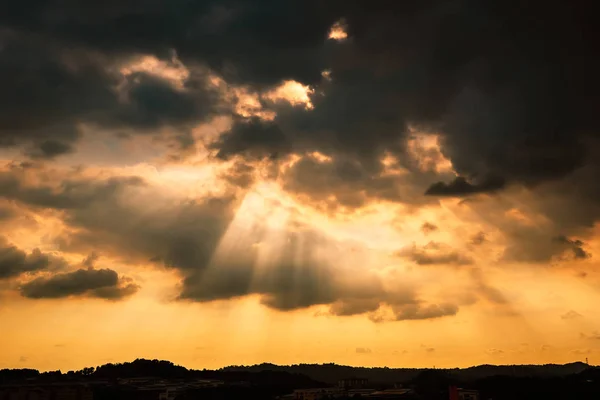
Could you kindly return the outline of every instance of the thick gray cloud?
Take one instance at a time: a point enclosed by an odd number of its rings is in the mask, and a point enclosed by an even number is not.
[[[118,274],[114,270],[108,269],[90,269],[80,269],[73,272],[56,274],[49,277],[40,277],[21,285],[20,291],[23,296],[34,299],[50,298],[51,299],[75,296],[107,299],[108,300],[119,300],[132,295],[137,292],[140,287],[127,278],[119,278]]]
[[[0,237],[0,280],[13,278],[26,273],[34,273],[49,269],[54,269],[66,265],[66,262],[61,258],[48,254],[44,253],[37,248],[28,253],[9,243],[4,237]]]

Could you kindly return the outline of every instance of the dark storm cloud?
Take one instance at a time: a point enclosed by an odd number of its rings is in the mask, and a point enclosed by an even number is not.
[[[34,273],[46,270],[59,268],[66,265],[65,260],[50,254],[44,253],[37,248],[28,253],[11,244],[4,238],[0,236],[0,280],[13,278],[26,273]]]
[[[402,202],[409,205],[419,205],[434,201],[434,199],[424,197],[422,193],[425,188],[419,181],[419,175],[404,175],[386,174],[379,164],[368,166],[353,157],[337,155],[329,161],[322,161],[317,157],[306,155],[280,174],[285,191],[298,195],[305,201],[309,201],[318,207],[327,211],[345,209],[351,210],[365,205],[371,200],[376,199],[393,202]]]
[[[243,154],[251,158],[261,158],[268,157],[275,158],[280,154],[288,154],[291,150],[290,143],[278,125],[268,122],[264,122],[257,118],[252,118],[248,120],[241,120],[234,124],[232,129],[221,136],[218,142],[212,144],[211,148],[218,149],[217,157],[226,159],[233,155],[239,154]]]
[[[500,189],[504,181],[532,185],[565,177],[583,164],[598,146],[586,146],[583,137],[597,135],[598,58],[595,53],[596,35],[590,9],[592,2],[534,1],[516,9],[503,1],[443,0],[393,2],[352,0],[322,2],[315,0],[274,1],[153,1],[149,3],[132,0],[80,6],[70,1],[48,0],[5,4],[0,10],[0,21],[12,35],[3,46],[2,68],[8,95],[4,96],[6,128],[47,140],[46,134],[31,128],[55,129],[56,135],[76,135],[71,124],[59,119],[65,109],[82,118],[114,104],[113,77],[88,56],[93,53],[108,59],[123,59],[137,53],[150,53],[169,61],[173,50],[186,65],[204,64],[228,80],[264,90],[289,78],[318,87],[312,99],[314,110],[282,110],[274,122],[290,143],[281,149],[278,130],[271,125],[265,135],[233,130],[218,143],[223,155],[238,152],[255,156],[250,147],[265,151],[316,150],[355,157],[365,170],[372,171],[384,150],[402,156],[409,124],[441,133],[444,152],[460,175],[469,178],[495,176],[494,182],[435,184],[429,194],[458,195]],[[117,120],[138,127],[187,120],[198,105],[154,82],[141,82],[142,87],[129,90],[138,116],[122,115]],[[350,37],[340,44],[326,39],[329,27],[343,17]],[[19,140],[15,134],[2,139],[4,144]],[[330,70],[331,81],[320,77],[324,69]]]
[[[442,149],[461,177],[449,183],[436,183],[427,193],[431,195],[460,196],[503,189],[507,184],[520,183],[534,187],[540,183],[562,179],[586,163],[599,147],[595,144],[584,145],[586,136],[596,136],[598,129],[593,110],[598,101],[597,58],[595,54],[595,36],[588,2],[567,3],[534,1],[517,10],[501,1],[484,2],[458,0],[454,1],[365,2],[357,1],[339,2],[336,6],[347,22],[349,39],[343,43],[330,45],[329,57],[331,81],[323,80],[312,97],[314,110],[280,110],[275,121],[290,140],[293,148],[302,151],[319,150],[331,156],[342,154],[355,158],[366,171],[373,171],[384,150],[400,155],[405,151],[401,143],[406,136],[408,124],[441,134]],[[598,197],[593,174],[576,180],[586,203]],[[429,183],[441,180],[434,177]]]
[[[216,112],[231,112],[212,105],[219,100],[200,83],[186,85],[181,91],[145,73],[132,74],[122,87],[128,94],[126,104],[114,91],[123,78],[108,66],[137,54],[153,54],[170,63],[174,51],[186,66],[207,66],[230,83],[247,85],[254,90],[266,90],[289,78],[316,87],[311,99],[314,110],[269,104],[279,113],[273,122],[239,121],[213,145],[222,158],[240,154],[253,158],[317,150],[328,155],[353,160],[366,178],[379,177],[381,156],[386,152],[397,156],[410,171],[417,172],[402,141],[408,137],[409,126],[440,134],[443,153],[462,179],[423,173],[413,179],[423,187],[431,195],[457,196],[499,190],[509,184],[537,185],[569,176],[584,165],[589,171],[576,177],[572,196],[586,205],[579,207],[577,220],[590,225],[599,213],[588,206],[599,198],[595,177],[599,166],[588,161],[600,148],[593,140],[599,131],[596,116],[599,88],[596,36],[589,2],[533,1],[518,9],[498,0],[480,2],[472,0],[388,1],[337,0],[249,1],[240,0],[212,1],[92,2],[83,8],[71,1],[48,0],[5,4],[0,9],[0,21],[4,27],[2,49],[2,140],[3,146],[31,140],[44,156],[56,155],[58,147],[41,149],[48,139],[69,146],[78,136],[75,121],[146,130],[167,124],[186,132],[190,125]],[[349,38],[341,43],[326,39],[329,27],[343,17]],[[370,184],[365,179],[348,182],[333,175],[333,185],[352,186],[357,193]],[[384,186],[393,186],[386,180],[378,180],[380,195]],[[396,201],[406,201],[395,193],[384,193]],[[353,199],[355,205],[363,205],[366,199]],[[189,146],[190,136],[183,133],[184,143]],[[327,68],[330,79],[320,75]],[[560,212],[547,210],[551,217]]]
[[[70,153],[74,151],[73,146],[70,144],[55,140],[46,140],[39,143],[37,147],[33,149],[28,153],[31,158],[36,159],[52,159],[58,156],[65,154]]]
[[[27,145],[26,154],[34,158],[50,159],[73,151],[73,144],[80,136],[80,124],[85,123],[109,129],[132,129],[139,133],[151,132],[165,126],[176,127],[185,130],[191,125],[202,121],[220,109],[222,105],[216,92],[209,88],[205,75],[198,73],[191,74],[184,89],[175,88],[171,83],[150,74],[141,72],[132,73],[125,77],[118,72],[119,65],[132,58],[135,54],[124,55],[118,59],[92,52],[84,46],[72,48],[61,42],[24,33],[0,31],[0,84],[3,88],[0,98],[0,147]]]
[[[34,299],[51,298],[49,299],[63,298],[73,296],[100,298],[110,300],[118,300],[132,295],[140,288],[126,278],[119,278],[118,274],[113,270],[109,269],[91,269],[80,269],[73,272],[56,274],[49,277],[40,277],[24,284],[20,287],[20,291],[23,296]]]
[[[137,0],[93,2],[84,8],[72,1],[48,0],[4,5],[0,10],[2,25],[13,29],[33,32],[52,38],[68,46],[83,46],[110,54],[149,53],[167,57],[169,49],[176,49],[184,62],[201,62],[222,73],[229,80],[255,84],[273,84],[289,77],[308,82],[318,80],[325,66],[322,45],[337,13],[332,5],[326,6],[315,0],[296,0],[284,2],[273,0],[248,1],[244,0],[203,0],[191,2],[183,0],[142,2]]]

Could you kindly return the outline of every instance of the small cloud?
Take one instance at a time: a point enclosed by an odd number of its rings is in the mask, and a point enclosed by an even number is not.
[[[550,350],[553,347],[549,345],[543,345],[540,347],[540,351],[542,351],[542,352]]]
[[[99,258],[99,254],[98,256],[95,252],[93,252],[87,256],[82,262],[82,265],[88,268],[94,268],[96,264],[96,262]]]
[[[573,310],[571,310],[566,313],[562,315],[561,314],[561,319],[566,320],[570,320],[580,318],[583,316],[577,312]]]
[[[592,353],[592,350],[590,349],[573,349],[575,350],[571,350],[572,355],[573,354],[580,355],[588,355]]]
[[[395,255],[402,257],[408,258],[419,265],[468,265],[473,263],[473,261],[470,257],[455,250],[445,244],[432,241],[425,246],[419,247],[415,245],[403,248]]]
[[[400,355],[407,354],[408,352],[408,350],[404,350],[400,351],[396,350],[392,352],[392,355]]]
[[[59,348],[63,348],[67,346],[64,344],[55,344],[54,347]]]
[[[422,230],[423,234],[427,235],[439,229],[438,228],[438,227],[432,223],[426,222],[421,226],[421,232]]]
[[[28,357],[24,356],[22,356],[19,358],[19,362],[23,363],[28,361]]]
[[[450,303],[434,304],[422,304],[417,303],[413,304],[408,304],[400,306],[392,306],[396,321],[432,319],[456,315],[458,312],[458,306]]]
[[[371,354],[372,352],[373,351],[369,348],[359,347],[357,347],[355,351],[356,351],[357,354]]]
[[[505,353],[503,350],[494,348],[490,348],[492,349],[487,349],[485,352],[489,355],[493,356],[497,356],[501,355]]]
[[[421,344],[421,346],[420,346],[423,350],[424,351],[428,353],[432,353],[435,352],[435,348],[426,346],[427,345]]]
[[[56,274],[48,277],[40,277],[21,285],[20,290],[22,296],[32,299],[55,299],[75,296],[106,299],[107,300],[121,300],[134,294],[138,291],[139,286],[126,277],[119,277],[116,271],[109,269],[97,269],[89,268],[87,269],[80,269],[73,272]]]
[[[470,240],[470,244],[475,245],[477,246],[482,244],[487,241],[487,238],[484,232],[478,232],[478,233],[472,236]]]
[[[598,331],[594,331],[589,334],[581,333],[580,332],[580,337],[581,339],[596,340],[600,340],[600,332]]]

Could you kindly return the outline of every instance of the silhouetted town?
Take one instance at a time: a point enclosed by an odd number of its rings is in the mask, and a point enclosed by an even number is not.
[[[166,361],[138,359],[130,363],[110,364],[64,373],[60,371],[42,372],[31,369],[0,369],[0,400],[189,400],[193,399],[222,400],[250,399],[263,400],[379,399],[470,400],[571,399],[600,399],[600,369],[583,363],[575,363],[563,365],[503,366],[486,365],[463,369],[406,369],[349,367],[332,364],[304,364],[288,366],[265,364],[247,367],[234,366],[216,370],[192,370]]]

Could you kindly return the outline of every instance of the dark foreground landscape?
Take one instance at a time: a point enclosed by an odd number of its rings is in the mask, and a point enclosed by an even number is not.
[[[192,370],[166,361],[138,359],[130,363],[102,365],[64,373],[60,371],[42,372],[31,369],[0,369],[0,400],[39,400],[84,399],[88,400],[129,399],[139,400],[230,399],[293,399],[302,400],[363,398],[368,399],[422,399],[477,400],[563,399],[600,399],[600,368],[581,363],[561,365],[497,366],[485,365],[463,369],[410,369],[349,367],[332,364],[304,364],[288,366],[265,364],[247,367],[234,366],[216,370]]]

